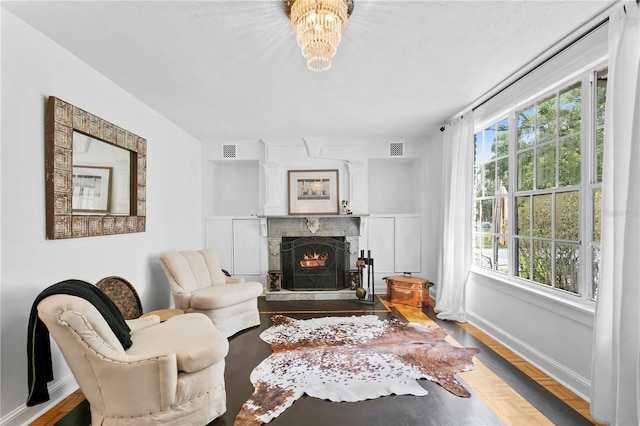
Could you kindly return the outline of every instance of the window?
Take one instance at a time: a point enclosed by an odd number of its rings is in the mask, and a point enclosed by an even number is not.
[[[589,70],[582,77],[547,92],[535,100],[513,109],[509,113],[477,131],[475,135],[474,180],[474,224],[473,233],[474,265],[496,271],[505,275],[591,299],[596,298],[600,258],[601,189],[607,68]]]
[[[508,273],[508,214],[509,162],[509,122],[506,118],[475,134],[474,175],[474,192],[475,196],[474,209],[474,245],[475,263],[487,268],[496,270],[502,273]]]

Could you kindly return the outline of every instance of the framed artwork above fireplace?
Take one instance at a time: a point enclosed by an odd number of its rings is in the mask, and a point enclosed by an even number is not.
[[[330,214],[339,214],[339,189],[338,180],[339,178],[338,169],[332,170],[288,170],[289,215]]]

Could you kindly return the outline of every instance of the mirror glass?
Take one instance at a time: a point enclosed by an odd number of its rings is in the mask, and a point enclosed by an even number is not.
[[[50,96],[47,103],[45,129],[45,151],[46,239],[59,239],[146,232],[146,183],[147,141],[142,137],[56,97]]]
[[[128,150],[102,141],[74,130],[73,135],[73,173],[72,184],[73,188],[72,205],[73,212],[92,214],[130,215],[130,170],[131,154]]]

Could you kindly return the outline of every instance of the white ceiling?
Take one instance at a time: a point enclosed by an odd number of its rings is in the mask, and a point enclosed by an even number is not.
[[[613,1],[544,1],[390,1],[358,0],[330,71],[315,74],[307,69],[280,1],[234,1],[57,1],[1,2],[4,6],[201,141],[283,138],[377,139],[404,140],[424,137],[518,70],[607,8]]]

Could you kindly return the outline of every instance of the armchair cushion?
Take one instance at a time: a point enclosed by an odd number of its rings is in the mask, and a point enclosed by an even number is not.
[[[171,266],[167,268],[175,281],[180,285],[182,292],[191,292],[198,289],[226,283],[226,277],[219,265],[217,253],[206,250],[201,251],[191,250],[179,252],[167,253],[162,256],[161,261]]]
[[[263,291],[263,285],[257,282],[246,282],[239,283],[220,285],[200,289],[192,293],[191,303],[191,307],[195,309],[202,310],[216,309],[231,306],[245,301],[250,299],[259,297]]]
[[[147,316],[129,320],[124,320],[129,327],[131,331],[134,331],[149,327],[160,323],[160,317],[157,315],[151,315]]]
[[[176,353],[178,370],[185,372],[195,372],[221,361],[227,355],[229,347],[228,342],[224,335],[214,327],[210,327],[212,322],[206,315],[198,313],[191,313],[175,316],[164,322],[157,325],[132,332],[133,345],[125,352],[129,355],[134,355],[154,353],[163,354],[170,352]],[[171,335],[171,340],[165,337]]]

